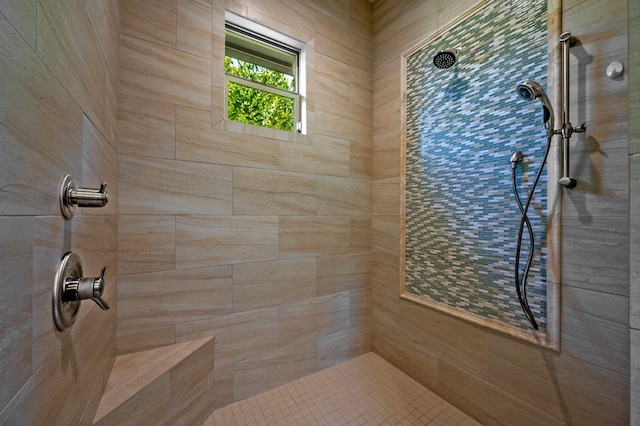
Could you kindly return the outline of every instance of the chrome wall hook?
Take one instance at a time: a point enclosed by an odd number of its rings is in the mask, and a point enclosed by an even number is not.
[[[68,220],[72,218],[78,206],[79,207],[104,207],[108,202],[108,194],[106,191],[107,184],[103,182],[99,189],[83,188],[78,188],[72,176],[66,175],[61,182],[59,194],[60,198],[60,205],[63,216]]]
[[[103,310],[111,309],[109,305],[102,297],[104,289],[104,275],[107,267],[102,268],[101,273],[99,277],[83,277],[82,264],[80,257],[75,252],[67,252],[59,262],[57,271],[54,279],[53,292],[53,310],[54,322],[58,331],[63,331],[71,327],[75,323],[80,306],[81,300],[92,300]]]

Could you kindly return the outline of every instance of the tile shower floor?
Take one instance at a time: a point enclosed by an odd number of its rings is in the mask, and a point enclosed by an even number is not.
[[[260,394],[216,410],[205,422],[203,426],[252,425],[441,425],[480,425],[478,423],[375,354],[371,352],[356,358],[323,370]]]

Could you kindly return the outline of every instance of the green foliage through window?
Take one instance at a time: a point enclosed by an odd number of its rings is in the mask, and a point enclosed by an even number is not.
[[[264,90],[228,80],[227,115],[230,120],[271,128],[288,131],[294,131],[294,117],[295,99],[268,91],[269,86],[289,92],[295,93],[295,82],[293,76],[248,62],[225,56],[224,65],[226,73],[234,76],[266,86]]]

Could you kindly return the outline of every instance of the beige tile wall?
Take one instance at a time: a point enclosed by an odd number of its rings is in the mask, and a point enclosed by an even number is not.
[[[371,331],[371,260],[372,18],[372,5],[365,0],[330,2],[219,0],[164,0],[160,1],[122,0],[120,91],[119,208],[118,261],[120,270],[117,345],[120,354],[206,336],[216,335],[215,406],[221,406],[369,351]],[[308,134],[293,135],[225,121],[222,116],[223,90],[224,14],[227,9],[307,43],[308,106]]]
[[[640,4],[634,0],[629,0],[628,4],[629,20],[629,61],[628,66],[629,90],[629,118],[630,208],[631,217],[630,230],[630,277],[631,281],[630,298],[630,321],[631,359],[630,363],[631,415],[630,424],[640,423],[640,216],[637,212],[640,212],[640,55],[637,48],[640,44]]]
[[[69,424],[90,423],[103,391],[115,354],[118,184],[117,173],[117,117],[119,9],[117,0],[53,1],[14,0],[0,2],[0,210],[0,273],[3,291],[0,302],[0,424]],[[103,312],[92,302],[83,302],[78,319],[71,330],[59,333],[55,328],[52,315],[52,288],[56,265],[64,253],[71,249],[81,256],[86,276],[98,275],[102,266],[107,266],[105,298],[114,308]],[[98,187],[102,181],[107,181],[110,203],[103,209],[79,209],[72,221],[64,221],[59,209],[58,186],[64,174],[72,174],[79,186]]]
[[[423,2],[378,0],[374,4],[373,219],[372,223],[373,265],[372,285],[374,330],[372,343],[374,350],[483,423],[506,424],[629,424],[629,221],[628,90],[627,79],[611,80],[604,75],[605,68],[613,59],[627,63],[627,0],[588,0],[563,3],[563,28],[579,38],[581,44],[572,49],[571,119],[574,125],[587,121],[588,132],[572,137],[572,171],[579,184],[563,198],[562,250],[561,349],[559,353],[545,350],[398,298],[398,253],[400,229],[400,150],[401,54],[472,6],[477,1],[449,2],[432,0]]]
[[[627,1],[584,0],[564,3],[565,27],[584,42],[571,61],[576,71],[574,121],[588,121],[589,132],[573,139],[575,170],[580,186],[565,198],[565,256],[563,297],[562,352],[548,352],[398,299],[400,87],[400,54],[476,2],[377,0],[374,8],[365,0],[329,2],[222,0],[112,0],[58,1],[14,0],[0,3],[0,141],[0,274],[7,289],[0,298],[0,382],[0,422],[13,424],[76,423],[93,417],[116,350],[123,353],[216,334],[215,405],[222,405],[370,350],[373,320],[373,349],[466,411],[487,422],[584,423],[627,424],[629,416],[628,253],[629,198],[627,166],[631,162],[632,195],[638,179],[637,131],[627,136],[627,96],[626,80],[604,80],[602,71],[611,60],[627,61]],[[309,43],[309,135],[292,139],[222,122],[221,61],[225,8]],[[89,273],[107,264],[107,298],[115,308],[107,312],[84,302],[79,320],[70,332],[56,333],[51,317],[51,281],[56,261],[67,249],[79,252]],[[88,187],[107,180],[112,201],[104,209],[80,211],[70,223],[59,215],[56,185],[66,172]],[[631,335],[633,376],[637,382],[639,335],[635,326]],[[116,272],[119,266],[118,334],[115,340]],[[637,21],[637,10],[630,8],[629,22]],[[637,274],[633,275],[632,294],[637,294]],[[632,407],[638,407],[638,394],[632,393]]]

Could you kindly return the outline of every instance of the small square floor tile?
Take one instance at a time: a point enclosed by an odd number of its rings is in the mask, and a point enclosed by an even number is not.
[[[371,352],[255,396],[215,410],[203,426],[276,425],[347,425],[351,426],[374,425],[457,425],[474,426],[480,424],[375,354]]]

